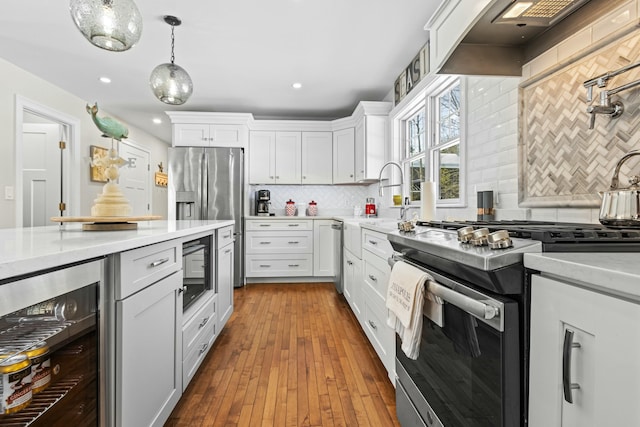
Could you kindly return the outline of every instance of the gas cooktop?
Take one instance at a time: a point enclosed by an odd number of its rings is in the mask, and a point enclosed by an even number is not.
[[[542,252],[640,252],[640,229],[620,229],[608,228],[599,224],[592,224],[519,220],[507,220],[505,221],[440,221],[418,222],[420,226],[449,230],[456,230],[463,227],[488,228],[491,233],[500,230],[507,230],[511,238],[528,239],[542,242]]]

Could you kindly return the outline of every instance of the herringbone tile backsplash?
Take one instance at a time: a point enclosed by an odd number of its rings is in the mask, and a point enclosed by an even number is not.
[[[608,190],[615,166],[623,155],[632,149],[640,149],[640,112],[638,108],[640,101],[640,87],[628,90],[612,96],[612,101],[619,100],[624,103],[624,113],[616,119],[602,114],[596,117],[594,129],[588,129],[589,116],[587,112],[586,90],[583,86],[583,82],[601,74],[621,68],[640,59],[640,34],[636,34],[617,41],[541,79],[532,79],[522,84],[520,91],[520,197],[523,206],[557,207],[566,206],[598,206],[600,202],[598,191]],[[594,88],[593,103],[598,104],[600,90],[610,90],[640,79],[640,67],[611,79],[605,89]],[[639,173],[640,156],[627,161],[621,171],[621,185],[626,186],[628,177]]]

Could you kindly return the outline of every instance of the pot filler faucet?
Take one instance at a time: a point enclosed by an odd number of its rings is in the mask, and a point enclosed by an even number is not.
[[[620,101],[611,102],[611,96],[623,91],[633,88],[640,85],[640,80],[635,81],[610,90],[602,90],[600,93],[599,105],[589,105],[586,112],[590,114],[589,124],[588,129],[594,129],[595,119],[597,114],[603,114],[608,115],[612,118],[617,118],[624,112],[624,104]],[[630,64],[615,71],[611,71],[585,81],[583,85],[587,90],[587,102],[592,102],[593,98],[593,87],[597,85],[600,88],[605,88],[609,79],[640,66],[640,61],[633,64]]]
[[[407,210],[409,209],[408,204],[408,196],[406,199],[402,193],[404,178],[403,170],[400,164],[396,162],[390,161],[385,163],[380,170],[378,180],[379,184],[378,191],[380,197],[384,197],[384,188],[393,187],[401,187],[402,201],[403,199],[402,205],[400,209],[400,219],[404,220],[406,215]],[[397,167],[400,173],[400,183],[396,184],[382,185],[382,173],[386,167],[392,165]]]

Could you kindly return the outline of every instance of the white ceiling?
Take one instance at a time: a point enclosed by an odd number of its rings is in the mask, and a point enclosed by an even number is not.
[[[181,0],[135,0],[143,17],[143,34],[138,44],[127,52],[111,52],[94,47],[77,30],[70,17],[68,0],[14,0],[4,2],[0,28],[0,55],[10,62],[92,103],[96,100],[102,109],[168,142],[171,138],[169,118],[162,112],[169,110],[235,112],[253,113],[256,118],[311,119],[330,119],[348,116],[360,100],[380,101],[391,91],[394,81],[429,38],[424,26],[439,4],[441,0]],[[182,19],[182,25],[175,28],[175,63],[186,69],[194,82],[193,96],[183,106],[169,106],[157,100],[149,89],[148,79],[153,67],[170,60],[170,26],[163,21],[162,15],[174,15]],[[113,82],[108,85],[99,82],[99,76],[109,76]],[[162,117],[163,125],[153,125],[152,117]],[[303,88],[295,91],[291,85],[301,81]]]

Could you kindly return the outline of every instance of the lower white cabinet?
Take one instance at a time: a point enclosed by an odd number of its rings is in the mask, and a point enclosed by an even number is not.
[[[233,288],[234,280],[234,243],[233,239],[229,240],[222,240],[221,235],[227,235],[226,230],[218,230],[218,235],[217,264],[216,284],[217,288],[218,310],[218,331],[222,329],[233,313],[234,305],[234,292]]]
[[[182,390],[184,391],[193,377],[216,338],[219,332],[217,321],[217,306],[218,296],[212,292],[201,298],[208,298],[205,304],[195,313],[188,319],[186,319],[182,327],[182,352],[183,356],[182,365]]]
[[[316,277],[329,277],[334,276],[336,268],[340,266],[335,266],[334,245],[335,234],[332,228],[334,220],[313,220],[313,256],[314,262],[313,275]]]
[[[356,256],[347,249],[343,249],[343,285],[344,283],[343,294],[359,322],[362,324],[363,320],[364,303],[363,296],[362,265],[361,259]]]
[[[182,287],[182,271],[177,271],[127,298],[116,302],[116,401],[116,425],[124,427],[133,426],[162,426],[181,396],[182,390],[182,330],[181,326],[182,298],[179,291]]]
[[[581,287],[569,281],[533,275],[531,289],[531,316],[529,422],[530,427],[640,426],[640,412],[637,407],[640,400],[640,383],[638,376],[640,365],[640,334],[637,327],[640,322],[640,305]]]

